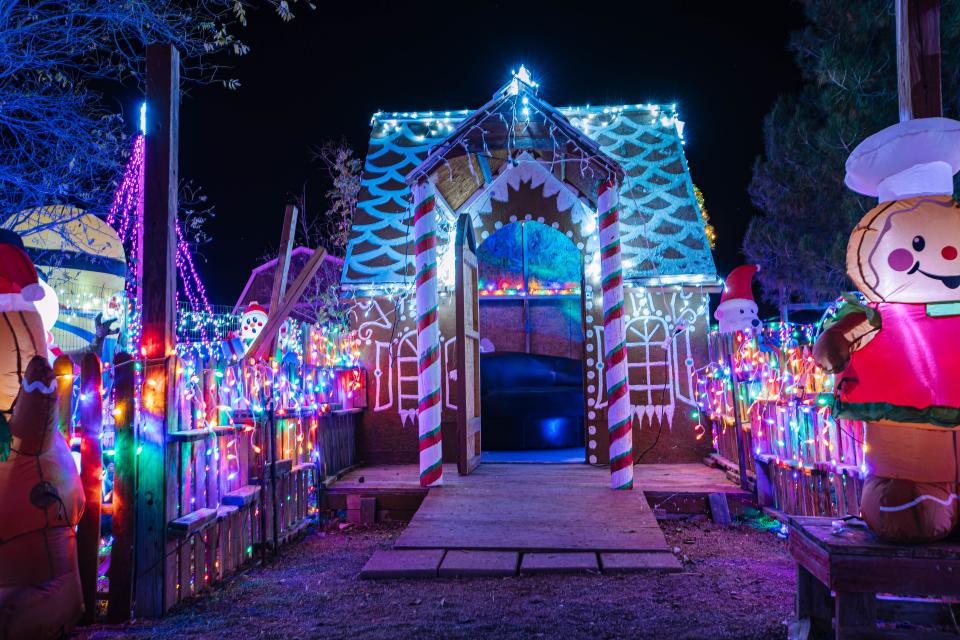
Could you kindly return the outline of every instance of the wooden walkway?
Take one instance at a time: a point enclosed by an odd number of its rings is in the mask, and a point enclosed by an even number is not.
[[[621,551],[642,552],[667,551],[667,544],[642,491],[612,491],[608,486],[609,470],[585,465],[548,464],[540,465],[483,464],[470,476],[447,475],[444,487],[431,489],[413,519],[394,545],[398,549],[443,549],[587,552]]]
[[[698,463],[679,464],[644,464],[635,466],[635,488],[644,494],[657,519],[712,514],[708,499],[711,494],[721,494],[728,504],[730,513],[735,516],[751,505],[754,497],[730,481],[723,470]],[[361,497],[375,498],[374,516],[377,521],[411,521],[428,492],[419,486],[417,465],[399,465],[365,466],[349,471],[339,479],[329,484],[324,496],[324,508],[333,512],[345,511],[359,517],[359,505],[348,505],[348,499],[357,500]],[[594,484],[594,488],[608,486],[608,470],[581,464],[555,465],[540,465],[558,468],[553,470],[561,475],[560,484],[571,480]],[[482,463],[480,468],[485,473],[510,472],[525,473],[524,468],[539,465]],[[458,476],[455,465],[444,465],[444,480],[447,486],[457,486],[465,480]]]
[[[668,547],[656,518],[685,513],[700,513],[719,497],[725,504],[742,505],[746,494],[726,480],[724,472],[702,465],[643,465],[636,467],[636,488],[631,491],[614,491],[609,488],[609,469],[580,464],[483,464],[471,476],[458,476],[454,465],[444,467],[444,486],[427,491],[419,487],[416,466],[363,467],[346,475],[329,490],[335,499],[345,499],[348,512],[366,510],[367,521],[387,519],[408,509],[404,501],[423,500],[391,550],[377,551],[361,572],[362,579],[492,576],[569,572],[618,573],[644,571],[680,571],[681,565]]]
[[[641,464],[634,467],[636,486],[644,492],[666,493],[713,492],[736,494],[743,491],[730,481],[722,470],[699,463],[677,463],[673,464]],[[378,490],[399,489],[420,489],[417,464],[363,466],[350,470],[330,486],[339,491],[354,489],[374,489]],[[606,487],[609,483],[609,469],[605,467],[594,467],[581,463],[564,464],[552,463],[541,464],[527,463],[520,464],[483,462],[479,469],[511,471],[503,467],[513,467],[518,474],[523,472],[522,467],[557,467],[565,478],[574,478]],[[472,479],[459,476],[455,464],[444,464],[444,486],[453,486]]]

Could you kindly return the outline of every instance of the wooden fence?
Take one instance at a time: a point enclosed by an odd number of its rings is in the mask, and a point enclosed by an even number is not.
[[[84,356],[76,379],[77,366],[65,355],[55,362],[59,397],[58,427],[79,454],[87,504],[78,532],[81,579],[88,604],[87,622],[103,616],[113,622],[129,619],[134,604],[135,566],[135,530],[137,491],[144,474],[163,473],[166,485],[166,530],[162,535],[164,548],[164,608],[203,592],[255,557],[268,554],[303,529],[318,510],[318,493],[323,477],[355,464],[355,429],[364,398],[362,369],[317,367],[292,358],[279,365],[274,361],[228,360],[221,357],[177,359],[172,370],[176,371],[175,411],[165,444],[164,469],[148,468],[140,454],[145,441],[140,438],[138,415],[141,364],[122,352],[104,367],[94,354]]]
[[[831,414],[829,398],[833,391],[833,377],[818,368],[812,357],[813,326],[777,324],[753,333],[727,334],[711,333],[709,340],[710,365],[699,373],[696,382],[701,415],[710,425],[716,452],[714,459],[727,468],[739,471],[741,453],[749,482],[755,482],[760,505],[778,512],[792,515],[839,516],[859,513],[859,500],[865,470],[863,456],[864,428],[861,422],[835,420]]]

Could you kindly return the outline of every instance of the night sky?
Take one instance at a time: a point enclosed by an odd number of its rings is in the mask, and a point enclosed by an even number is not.
[[[786,47],[790,32],[803,26],[801,7],[788,2],[736,3],[636,3],[630,9],[614,9],[610,3],[487,2],[463,9],[452,3],[323,2],[315,12],[301,6],[294,21],[285,24],[265,8],[254,13],[243,37],[253,49],[233,70],[243,85],[236,93],[217,87],[191,87],[181,106],[181,176],[202,185],[217,211],[199,267],[214,303],[233,305],[250,271],[267,248],[277,246],[285,203],[306,185],[308,211],[319,209],[326,186],[321,167],[311,161],[310,146],[343,137],[364,156],[372,112],[475,108],[484,104],[522,62],[530,69],[544,99],[553,105],[675,102],[686,125],[686,151],[693,179],[703,192],[719,237],[716,258],[721,275],[742,262],[741,240],[749,218],[755,213],[747,193],[753,162],[762,149],[762,120],[778,94],[797,91],[800,76]]]

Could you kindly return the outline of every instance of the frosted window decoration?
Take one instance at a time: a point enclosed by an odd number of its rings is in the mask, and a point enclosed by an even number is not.
[[[564,233],[551,226],[533,221],[533,216],[522,212],[530,209],[566,220],[576,226],[582,226],[583,206],[571,187],[559,181],[527,153],[522,153],[515,164],[501,170],[486,189],[460,210],[474,217],[478,226],[498,229],[482,242],[478,251],[481,262],[481,295],[499,295],[501,291],[515,294],[527,289],[533,295],[553,295],[579,292],[581,254]],[[504,225],[501,220],[518,220]]]

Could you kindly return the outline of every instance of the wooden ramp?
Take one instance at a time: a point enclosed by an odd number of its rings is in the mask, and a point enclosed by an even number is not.
[[[663,551],[667,549],[664,537],[642,491],[612,491],[608,485],[609,470],[581,464],[528,465],[482,464],[472,475],[445,477],[445,486],[430,490],[413,519],[394,545],[397,549],[425,549],[429,548],[537,551]]]
[[[614,491],[609,488],[609,470],[585,465],[545,464],[482,464],[470,477],[444,473],[445,486],[431,489],[392,551],[377,552],[360,574],[366,578],[424,577],[462,575],[509,575],[529,573],[667,570],[680,570],[680,564],[670,551],[642,490]]]

